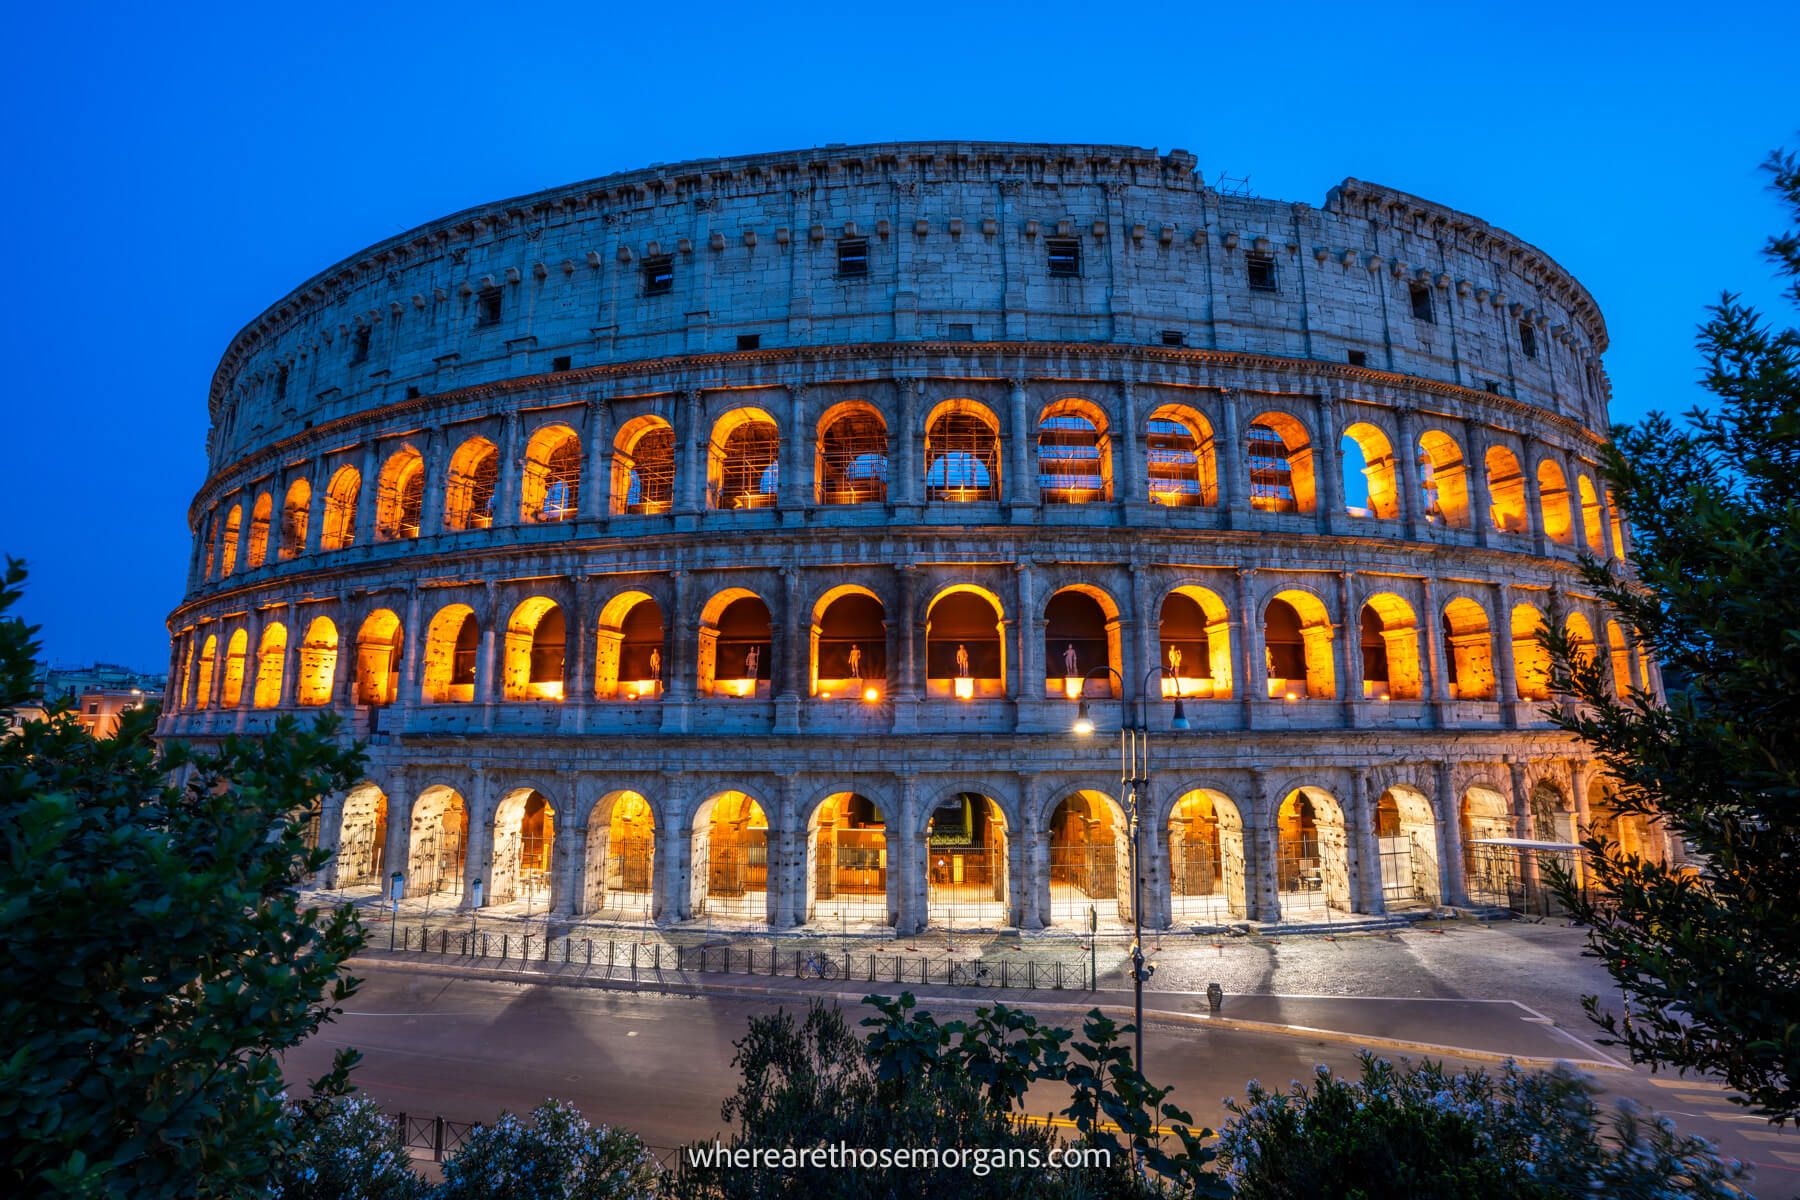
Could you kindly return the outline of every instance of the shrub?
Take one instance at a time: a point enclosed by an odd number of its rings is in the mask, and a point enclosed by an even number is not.
[[[576,1108],[562,1101],[548,1100],[532,1112],[529,1125],[506,1112],[492,1125],[478,1126],[444,1166],[445,1183],[433,1193],[436,1200],[634,1200],[658,1195],[659,1172],[655,1162],[635,1134],[589,1123]]]
[[[1565,1066],[1542,1073],[1524,1073],[1508,1061],[1496,1078],[1480,1070],[1452,1073],[1436,1062],[1395,1064],[1364,1053],[1360,1080],[1344,1081],[1321,1066],[1310,1087],[1297,1082],[1285,1093],[1268,1091],[1252,1080],[1245,1101],[1227,1100],[1234,1117],[1220,1132],[1219,1158],[1239,1200],[1307,1200],[1323,1196],[1362,1198],[1405,1196],[1413,1200],[1532,1200],[1569,1197],[1741,1198],[1742,1164],[1720,1158],[1706,1140],[1678,1134],[1666,1119],[1644,1119],[1628,1104],[1603,1117],[1590,1082]]]
[[[275,1200],[419,1200],[427,1194],[426,1181],[414,1170],[399,1127],[367,1098],[352,1096],[289,1104],[288,1116],[293,1133],[289,1158],[280,1163],[270,1189]]]

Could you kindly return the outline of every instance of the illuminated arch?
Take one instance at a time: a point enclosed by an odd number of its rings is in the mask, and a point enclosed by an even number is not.
[[[655,807],[639,792],[625,788],[607,792],[594,802],[587,820],[583,882],[576,912],[582,914],[606,913],[622,920],[655,916]]]
[[[942,798],[926,815],[925,834],[928,921],[934,926],[1001,925],[1008,923],[1010,834],[1004,809],[991,797],[978,792],[956,792]]]
[[[520,520],[531,523],[551,523],[574,519],[578,511],[581,482],[581,442],[575,431],[565,424],[550,424],[535,430],[527,444],[521,486]]]
[[[218,651],[218,640],[216,635],[210,634],[204,639],[195,670],[195,709],[204,709],[212,707],[214,703],[212,687]]]
[[[1425,516],[1428,522],[1455,529],[1467,529],[1470,525],[1468,468],[1461,448],[1454,438],[1440,430],[1427,430],[1419,438],[1420,484],[1423,495]]]
[[[1452,598],[1445,606],[1442,615],[1443,634],[1447,651],[1449,696],[1462,700],[1495,700],[1495,676],[1492,653],[1492,642],[1487,611],[1477,602],[1466,597]]]
[[[451,456],[445,488],[444,528],[452,532],[492,527],[494,518],[493,505],[497,488],[499,453],[494,443],[484,437],[476,436],[463,441]]]
[[[770,413],[756,407],[741,407],[724,413],[714,424],[708,450],[708,508],[734,511],[775,506],[779,490],[780,431],[777,423]]]
[[[937,405],[927,418],[924,451],[926,499],[932,501],[962,502],[997,501],[1001,494],[1001,445],[998,419],[988,407],[969,399],[948,399]]]
[[[1101,698],[1118,698],[1118,679],[1108,671],[1082,682],[1088,672],[1103,667],[1121,670],[1119,607],[1106,592],[1090,585],[1078,584],[1057,589],[1046,601],[1043,651],[1044,695],[1075,699],[1085,694]]]
[[[1588,552],[1603,558],[1606,554],[1604,521],[1605,516],[1593,483],[1586,474],[1580,474],[1577,478],[1577,489],[1581,509],[1583,536]]]
[[[1245,840],[1243,821],[1237,805],[1223,793],[1212,789],[1191,789],[1178,799],[1162,832],[1169,866],[1171,915],[1175,920],[1196,919],[1212,922],[1227,916],[1243,919],[1247,916]]]
[[[260,709],[277,707],[280,703],[288,636],[286,626],[279,622],[271,622],[264,627],[259,642],[253,696],[253,706]]]
[[[1424,694],[1417,618],[1411,605],[1394,593],[1379,593],[1369,597],[1360,610],[1358,630],[1363,668],[1363,679],[1352,682],[1353,694],[1375,700],[1419,700]]]
[[[565,693],[565,655],[567,632],[563,609],[554,601],[544,596],[533,596],[516,605],[509,619],[505,633],[503,675],[503,698],[510,701],[537,700],[562,701]]]
[[[278,555],[284,561],[293,559],[304,550],[307,535],[311,497],[311,486],[307,479],[301,478],[293,481],[287,490],[283,505]]]
[[[1276,817],[1277,887],[1283,920],[1328,909],[1344,912],[1353,911],[1348,855],[1348,832],[1342,807],[1331,793],[1317,786],[1304,786],[1289,792],[1278,808]]]
[[[1198,410],[1186,405],[1169,404],[1158,407],[1148,417],[1145,434],[1145,470],[1150,503],[1168,506],[1215,506],[1218,502],[1216,451],[1211,424]]]
[[[1007,671],[1003,605],[992,592],[972,584],[959,584],[939,590],[926,607],[926,680],[928,696],[967,699],[1004,697]]]
[[[333,475],[326,491],[324,518],[320,544],[321,550],[339,550],[353,545],[356,534],[356,512],[361,481],[359,472],[353,466],[343,466]]]
[[[1065,398],[1048,405],[1040,415],[1037,428],[1037,443],[1040,503],[1073,504],[1112,499],[1112,455],[1106,415],[1098,405],[1081,398]]]
[[[848,584],[829,589],[814,605],[811,626],[811,669],[810,694],[825,700],[836,697],[878,699],[887,691],[887,625],[884,604],[873,591],[860,585]]]
[[[667,653],[665,621],[659,604],[646,591],[630,590],[614,596],[603,607],[597,623],[596,694],[601,699],[656,699],[664,690]]]
[[[749,793],[728,789],[710,797],[697,808],[692,825],[691,904],[693,915],[722,915],[755,920],[768,919],[768,820],[763,808]]]
[[[1550,541],[1559,545],[1573,545],[1573,537],[1570,498],[1565,475],[1561,466],[1547,457],[1540,462],[1537,470],[1544,535]]]
[[[1129,824],[1114,798],[1099,790],[1079,789],[1059,800],[1046,821],[1049,860],[1050,924],[1081,924],[1091,915],[1108,920],[1131,920],[1131,892]]]
[[[250,568],[260,567],[267,561],[272,517],[272,496],[265,491],[258,494],[252,508],[245,565]]]
[[[1528,602],[1514,605],[1510,618],[1517,698],[1523,701],[1548,700],[1551,664],[1548,651],[1539,638],[1539,632],[1545,628],[1545,619],[1541,610]]]
[[[423,676],[421,695],[425,703],[469,702],[473,701],[480,644],[480,628],[473,610],[469,605],[458,603],[445,606],[433,616],[427,628],[422,664]]]
[[[809,901],[807,919],[831,929],[852,923],[891,924],[897,908],[889,899],[889,852],[885,814],[876,801],[860,793],[845,791],[829,795],[815,808],[807,824],[806,875]]]
[[[1373,423],[1358,422],[1345,429],[1342,440],[1345,507],[1351,515],[1387,520],[1396,519],[1400,516],[1398,470],[1391,443],[1386,433]],[[1361,505],[1350,504],[1352,497],[1366,493],[1366,502]],[[1360,483],[1352,481],[1357,473],[1364,477]]]
[[[1512,535],[1523,535],[1530,531],[1525,479],[1517,457],[1505,446],[1492,446],[1487,450],[1485,458],[1490,504],[1489,520],[1495,531]]]
[[[1229,698],[1235,694],[1229,608],[1215,592],[1199,586],[1181,585],[1171,590],[1163,599],[1159,620],[1159,663],[1173,671],[1173,677],[1163,676],[1162,694],[1204,698]]]
[[[1577,612],[1569,612],[1565,620],[1565,631],[1572,645],[1575,657],[1580,661],[1591,664],[1596,661],[1596,644],[1592,625],[1584,614]]]
[[[469,819],[468,806],[460,793],[448,786],[436,785],[423,789],[412,807],[405,892],[412,897],[428,897],[442,893],[461,894],[463,888]]]
[[[420,535],[425,481],[424,461],[422,455],[412,446],[404,446],[388,457],[382,466],[377,479],[377,495],[376,538],[382,541],[413,539]]]
[[[507,793],[496,808],[493,823],[493,850],[490,862],[488,903],[498,905],[524,899],[527,905],[548,908],[555,900],[555,862],[556,808],[541,791],[522,786]]]
[[[358,631],[355,687],[357,704],[375,707],[390,705],[397,699],[402,652],[403,632],[399,616],[390,609],[375,609],[364,620]]]
[[[233,504],[228,510],[225,518],[221,546],[221,556],[220,577],[227,577],[233,574],[237,562],[241,530],[242,512],[241,505]]]
[[[698,626],[697,683],[700,696],[747,698],[768,698],[773,670],[772,619],[766,602],[756,593],[744,588],[729,588],[716,593],[703,608]]]
[[[1420,905],[1437,906],[1441,897],[1437,848],[1437,822],[1431,802],[1425,793],[1397,784],[1379,793],[1374,806],[1377,863],[1383,900],[1388,909]]]
[[[322,706],[331,704],[338,656],[338,633],[335,625],[328,617],[320,616],[313,619],[300,646],[296,693],[296,703],[305,706]]]
[[[673,506],[676,471],[673,428],[660,417],[645,414],[622,425],[614,441],[612,488],[612,505],[615,515],[668,513]]]
[[[228,640],[221,686],[220,707],[225,708],[235,708],[242,704],[248,648],[248,632],[241,627],[232,632]]]
[[[338,841],[333,857],[333,869],[336,887],[386,886],[386,850],[389,810],[387,797],[377,786],[366,783],[347,791],[343,804]]]
[[[1615,696],[1621,700],[1629,700],[1632,686],[1632,658],[1626,636],[1620,624],[1615,621],[1608,621],[1606,625],[1609,659]]]
[[[1299,700],[1336,698],[1331,619],[1321,599],[1302,589],[1288,589],[1278,592],[1265,606],[1263,621],[1265,664],[1268,671],[1268,693],[1271,698]]]
[[[1296,417],[1270,410],[1252,419],[1247,432],[1251,506],[1259,511],[1301,513],[1313,513],[1316,506],[1314,452],[1307,429]]]
[[[835,404],[822,415],[817,426],[814,475],[816,502],[822,505],[837,505],[884,502],[888,496],[889,436],[885,420],[877,409],[866,401],[854,400]]]

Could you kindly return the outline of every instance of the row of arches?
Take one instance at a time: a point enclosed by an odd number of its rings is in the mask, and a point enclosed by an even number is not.
[[[503,494],[502,447],[484,435],[468,436],[451,451],[441,471],[430,470],[421,449],[407,441],[385,455],[369,481],[355,465],[340,465],[328,476],[316,510],[312,480],[294,478],[280,497],[263,490],[249,504],[231,503],[203,529],[206,579],[306,552],[495,526],[508,502],[518,523],[555,523],[579,516],[584,478],[582,438],[572,425],[552,421],[533,430],[523,444],[514,498]],[[1455,435],[1437,427],[1418,435],[1403,464],[1388,432],[1371,420],[1351,423],[1340,436],[1343,508],[1349,515],[1387,522],[1416,512],[1425,522],[1467,531],[1480,521],[1497,533],[1524,535],[1532,531],[1531,497],[1537,495],[1536,525],[1550,544],[1583,546],[1598,556],[1621,553],[1623,530],[1588,474],[1577,471],[1572,485],[1561,462],[1545,456],[1529,478],[1512,448],[1492,444],[1480,464],[1488,511],[1472,511],[1477,488]],[[940,403],[926,416],[920,477],[925,502],[988,502],[1023,496],[1024,489],[1003,486],[1003,432],[996,411],[975,399],[953,398]],[[1037,472],[1030,498],[1047,505],[1111,501],[1117,494],[1113,435],[1101,405],[1067,396],[1041,409],[1034,434]],[[1128,498],[1166,507],[1212,507],[1222,502],[1213,424],[1193,405],[1165,404],[1153,410],[1141,426],[1142,478]],[[889,499],[890,441],[886,417],[866,400],[835,404],[815,422],[811,504],[878,504]],[[705,506],[732,512],[773,507],[781,496],[782,436],[776,417],[762,407],[734,407],[714,422],[705,444]],[[1271,410],[1254,416],[1246,430],[1248,506],[1259,511],[1312,514],[1320,504],[1315,447],[1306,422],[1289,412]],[[677,503],[677,434],[666,418],[647,414],[626,422],[611,439],[610,511],[616,515],[665,513]],[[373,488],[372,530],[358,530],[364,487]],[[441,489],[441,511],[427,514],[427,488]],[[1405,480],[1416,476],[1416,499],[1404,496]],[[314,521],[321,522],[315,546],[307,538]]]
[[[1021,814],[978,786],[946,789],[909,816],[867,789],[826,789],[787,830],[771,819],[771,809],[750,785],[715,789],[674,814],[631,786],[606,790],[577,811],[530,785],[507,788],[483,821],[453,785],[427,786],[404,811],[389,812],[390,798],[368,783],[343,798],[333,868],[335,887],[390,886],[397,872],[406,898],[433,904],[504,906],[597,918],[678,921],[717,916],[774,924],[1073,926],[1132,919],[1129,826],[1118,800],[1107,791],[1073,786],[1052,799],[1027,829]],[[1471,781],[1452,799],[1453,813],[1419,787],[1395,781],[1362,801],[1320,783],[1286,787],[1266,817],[1218,787],[1191,787],[1174,795],[1143,833],[1144,920],[1154,928],[1233,919],[1325,920],[1328,912],[1377,912],[1462,901],[1463,872],[1446,861],[1491,862],[1470,850],[1521,837],[1568,842],[1581,820],[1560,786],[1540,780],[1516,808],[1498,784]],[[1598,780],[1588,795],[1592,823],[1653,853],[1649,830],[1624,830]]]
[[[340,630],[328,615],[307,620],[290,667],[289,630],[280,620],[263,624],[252,658],[249,629],[189,634],[177,708],[314,706],[339,703],[340,680],[347,680],[346,703],[380,708],[398,702],[410,660],[419,677],[411,698],[430,705],[483,701],[656,700],[672,685],[689,685],[697,697],[767,700],[779,687],[777,627],[770,604],[751,588],[720,589],[701,605],[686,648],[675,647],[662,605],[644,589],[625,589],[602,604],[592,624],[572,627],[564,602],[540,593],[518,600],[497,629],[489,629],[467,601],[446,603],[427,619],[420,653],[408,660],[403,622],[392,608],[370,610],[341,650],[351,656],[340,674]],[[789,636],[805,639],[804,674],[786,684],[814,699],[878,701],[904,683],[925,699],[981,700],[1011,696],[1011,676],[1029,656],[1042,678],[1018,693],[1049,698],[1117,697],[1125,631],[1120,607],[1105,590],[1080,583],[1055,590],[1040,610],[1041,633],[1013,656],[1006,610],[996,593],[970,583],[945,586],[924,604],[919,658],[899,664],[908,678],[891,678],[890,658],[906,655],[907,638],[891,627],[885,602],[870,588],[845,583],[818,596]],[[1516,603],[1493,630],[1487,606],[1465,594],[1442,603],[1435,631],[1424,628],[1413,602],[1396,592],[1377,591],[1359,603],[1355,625],[1342,631],[1322,598],[1305,588],[1285,588],[1265,600],[1258,626],[1266,698],[1287,701],[1339,699],[1340,683],[1355,698],[1378,702],[1427,700],[1433,689],[1429,658],[1440,654],[1441,699],[1482,701],[1549,699],[1550,663],[1539,636],[1547,617],[1536,603]],[[1184,584],[1169,590],[1159,605],[1155,643],[1165,697],[1197,700],[1241,698],[1248,683],[1233,616],[1223,597],[1203,586]],[[1633,651],[1619,622],[1605,622],[1605,664],[1620,695],[1651,686],[1647,659]],[[1601,652],[1587,614],[1571,610],[1564,625],[1577,644]],[[1513,696],[1503,696],[1500,654],[1511,669]],[[283,686],[289,670],[296,672],[290,701]]]

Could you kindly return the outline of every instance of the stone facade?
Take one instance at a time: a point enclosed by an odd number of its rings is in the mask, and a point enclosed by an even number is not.
[[[189,595],[175,613],[164,732],[200,740],[329,707],[372,742],[368,785],[327,803],[321,829],[352,883],[391,873],[486,904],[542,897],[563,914],[612,912],[625,899],[664,922],[723,912],[784,927],[851,915],[913,931],[944,920],[1037,927],[1129,913],[1129,828],[1107,731],[1133,722],[1153,729],[1150,783],[1137,802],[1148,922],[1463,902],[1469,837],[1568,838],[1604,790],[1583,751],[1546,722],[1536,625],[1556,613],[1590,636],[1618,686],[1657,687],[1654,667],[1581,589],[1577,554],[1620,558],[1623,534],[1595,469],[1606,414],[1605,327],[1588,293],[1538,250],[1474,218],[1351,179],[1316,207],[1221,195],[1204,187],[1190,156],[1117,147],[944,144],[843,148],[653,168],[464,212],[378,245],[302,285],[232,341],[211,390],[210,476],[195,499]],[[1079,700],[1101,734],[1070,733]]]

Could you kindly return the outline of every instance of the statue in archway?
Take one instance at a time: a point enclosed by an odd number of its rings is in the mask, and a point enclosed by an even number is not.
[[[1178,646],[1171,646],[1169,650],[1169,662],[1171,673],[1179,677],[1183,657],[1182,653]]]
[[[1073,677],[1079,675],[1078,656],[1074,647],[1071,643],[1066,645],[1063,655],[1063,660],[1066,677]]]
[[[970,673],[970,658],[965,644],[958,643],[955,660],[959,677],[964,678],[968,677]]]
[[[744,677],[753,680],[758,678],[760,659],[760,647],[752,645],[748,650],[745,657]]]
[[[862,653],[859,645],[853,644],[849,651],[848,662],[850,677],[861,680],[861,668]]]
[[[660,673],[662,661],[660,649],[653,647],[650,653],[649,662],[651,681],[660,683]]]

